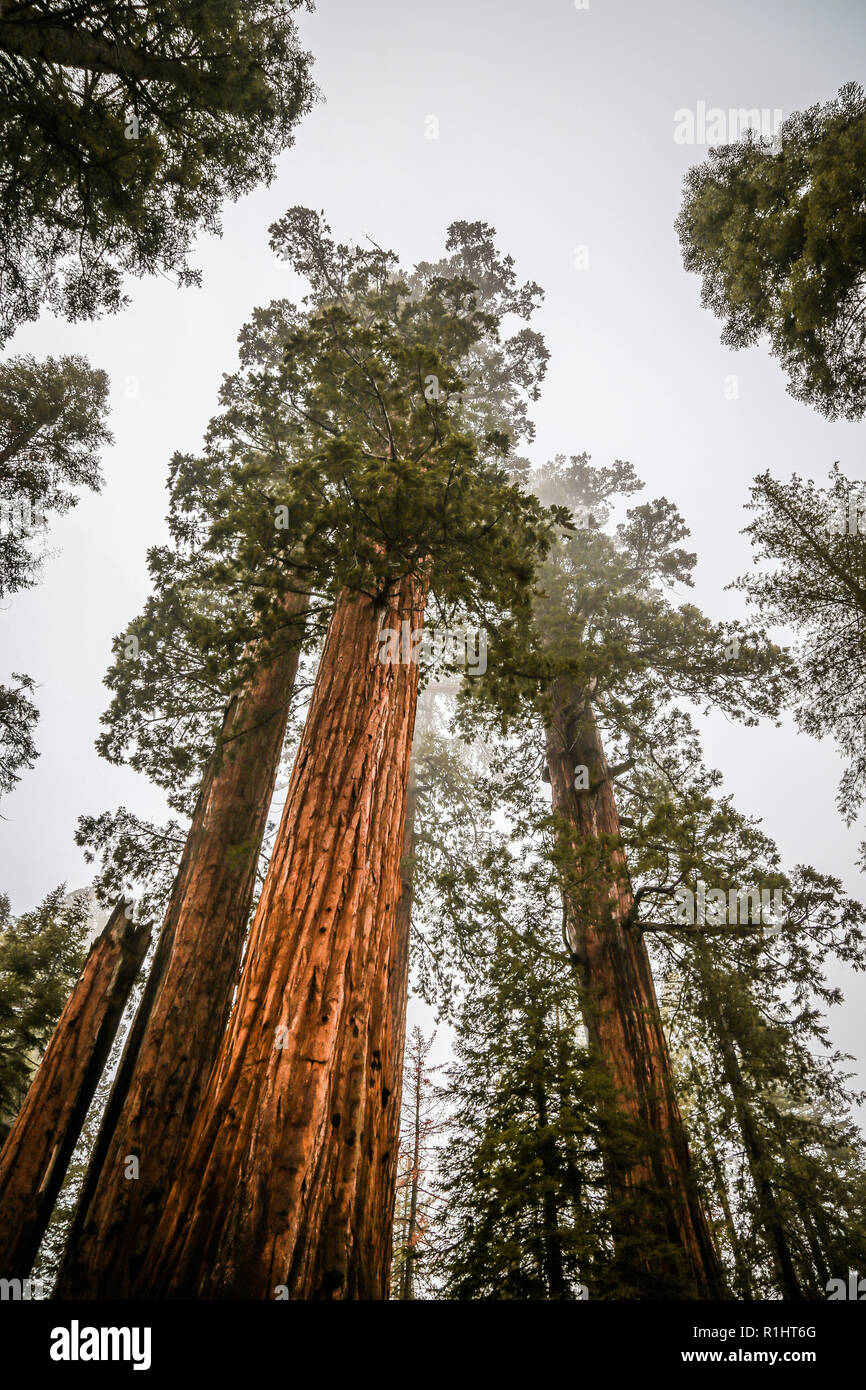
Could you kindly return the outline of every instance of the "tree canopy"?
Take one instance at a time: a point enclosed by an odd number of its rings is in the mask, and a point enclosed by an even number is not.
[[[23,5],[5,0],[0,11],[0,149],[0,342],[7,340],[19,323],[36,318],[43,304],[75,321],[118,310],[124,303],[123,275],[167,274],[183,285],[200,282],[189,258],[197,231],[220,232],[220,205],[273,178],[277,156],[291,144],[295,126],[314,101],[310,55],[301,49],[294,17],[304,0],[195,0],[154,4],[41,0]]]
[[[860,85],[848,83],[833,101],[795,113],[783,122],[775,141],[749,131],[738,142],[712,148],[706,161],[689,171],[677,226],[686,269],[702,275],[702,303],[724,321],[723,343],[738,348],[754,344],[765,335],[787,374],[790,394],[831,418],[860,419],[866,410],[866,253],[864,249],[866,173],[866,98]]]

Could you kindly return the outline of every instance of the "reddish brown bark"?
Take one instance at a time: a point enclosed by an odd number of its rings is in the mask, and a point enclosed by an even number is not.
[[[417,796],[410,766],[406,803],[400,872],[401,885],[395,920],[394,943],[388,962],[388,991],[383,1053],[387,1052],[388,1061],[383,1067],[383,1086],[390,1073],[392,1092],[380,1118],[374,1107],[369,1107],[366,1140],[375,1158],[364,1167],[363,1180],[370,1187],[361,1200],[369,1215],[371,1287],[375,1298],[388,1297],[393,1249],[393,1229],[398,1167],[408,995],[413,886],[414,823]]]
[[[409,761],[416,706],[418,668],[412,663],[379,661],[379,632],[422,625],[426,586],[418,579],[405,579],[381,606],[364,596],[341,595],[330,624],[271,862],[256,915],[234,1012],[137,1292],[141,1296],[244,1298],[385,1298],[387,1263],[380,1250],[388,1222],[374,1175],[395,1132],[397,1062],[391,1013],[398,947],[396,930]]]
[[[555,812],[563,821],[565,931],[584,986],[586,1024],[592,1045],[614,1086],[617,1109],[629,1126],[634,1149],[626,1160],[609,1161],[608,1168],[621,1247],[628,1246],[628,1262],[645,1297],[724,1297],[723,1277],[703,1209],[692,1180],[690,1158],[649,961],[642,935],[633,922],[633,900],[624,853],[619,843],[620,827],[613,789],[598,727],[588,700],[571,682],[561,678],[553,683],[546,752]],[[575,769],[587,768],[589,789],[575,788]]]
[[[120,903],[91,949],[80,976],[61,1015],[0,1156],[0,1277],[24,1279],[28,1276],[117,1031],[128,997],[145,955],[150,936],[149,927],[129,921],[125,904]]]
[[[206,771],[145,992],[124,1053],[80,1202],[56,1294],[59,1298],[127,1298],[150,1242],[228,1021],[254,895],[258,860],[279,764],[298,661],[297,625],[303,620],[306,600],[294,596],[287,607],[288,632],[279,650],[269,652],[256,671],[229,701],[217,747]],[[127,1157],[139,1158],[139,1177],[127,1177]]]

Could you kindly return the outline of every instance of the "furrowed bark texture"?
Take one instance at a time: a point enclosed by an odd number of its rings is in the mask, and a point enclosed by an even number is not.
[[[128,997],[145,955],[150,936],[149,927],[129,921],[125,904],[120,903],[91,949],[80,976],[66,1004],[0,1155],[0,1277],[24,1279],[28,1276],[117,1031]]]
[[[381,1160],[373,1170],[378,1190],[371,1198],[372,1209],[384,1213],[381,1227],[377,1232],[377,1249],[370,1262],[378,1272],[379,1287],[389,1290],[393,1246],[393,1231],[400,1146],[400,1130],[406,1033],[413,892],[413,871],[414,837],[417,794],[410,766],[405,815],[401,865],[401,891],[397,907],[394,955],[389,967],[389,1012],[392,1032],[391,1055],[393,1059],[393,1103],[388,1105],[384,1122],[379,1132]]]
[[[723,1276],[699,1197],[694,1189],[688,1145],[680,1113],[649,960],[641,933],[631,923],[633,901],[623,850],[614,846],[620,835],[617,807],[597,724],[586,696],[572,682],[561,678],[553,682],[546,751],[555,813],[567,823],[576,848],[577,862],[568,865],[578,885],[564,888],[565,927],[575,961],[581,972],[586,1000],[586,1024],[592,1045],[614,1085],[619,1111],[633,1127],[640,1146],[633,1160],[609,1168],[615,1202],[621,1212],[634,1211],[635,1231],[620,1234],[648,1297],[723,1298]],[[587,767],[589,790],[575,789],[575,768]],[[591,862],[593,845],[601,848],[599,863]],[[609,871],[604,870],[605,845],[609,846]],[[587,874],[586,887],[578,886],[582,872]]]
[[[81,1197],[55,1296],[62,1298],[127,1298],[149,1246],[227,1024],[255,889],[258,858],[277,775],[299,656],[298,640],[307,600],[293,595],[287,608],[288,634],[285,647],[268,656],[228,703],[218,744],[206,771],[146,987],[126,1046]],[[139,1158],[139,1178],[126,1177],[128,1156]]]
[[[417,694],[417,664],[379,660],[379,631],[422,626],[426,585],[406,578],[384,604],[343,593],[330,624],[276,842],[254,923],[235,1008],[137,1294],[143,1297],[350,1299],[387,1297],[387,1261],[381,1249],[394,1199],[383,1205],[377,1168],[391,1169],[396,1126],[398,1057],[392,1017],[407,782]]]

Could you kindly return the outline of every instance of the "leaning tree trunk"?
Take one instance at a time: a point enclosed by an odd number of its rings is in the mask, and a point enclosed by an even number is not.
[[[0,1156],[0,1271],[4,1277],[22,1279],[28,1276],[117,1031],[127,1000],[145,955],[150,936],[150,928],[130,921],[123,901],[115,909],[99,938],[93,944],[80,976],[61,1015]]]
[[[306,610],[306,597],[293,595],[286,607],[287,633],[279,650],[267,649],[260,666],[229,700],[217,746],[208,763],[143,998],[128,1039],[81,1196],[55,1296],[62,1298],[127,1298],[159,1220],[175,1170],[226,1027],[237,980],[255,887],[258,859],[277,774],[298,663],[300,626]]]
[[[617,1111],[629,1131],[633,1152],[628,1157],[608,1158],[607,1168],[621,1250],[628,1250],[627,1262],[643,1297],[724,1297],[723,1275],[699,1197],[694,1188],[689,1154],[647,951],[641,933],[633,923],[633,899],[621,843],[618,813],[598,727],[588,700],[572,681],[559,677],[551,687],[546,753],[555,813],[559,818],[565,925],[568,942],[582,976],[586,1024],[591,1043],[614,1087]],[[587,778],[574,774],[583,767]]]
[[[137,1292],[138,1296],[324,1299],[386,1298],[388,1288],[381,1244],[393,1203],[372,1202],[371,1171],[392,1164],[383,1136],[396,1136],[395,1042],[391,1014],[392,965],[399,952],[396,926],[408,772],[417,694],[417,665],[379,660],[379,632],[422,625],[426,583],[407,577],[378,606],[368,597],[342,594],[330,624],[270,866],[253,925],[235,1009]]]

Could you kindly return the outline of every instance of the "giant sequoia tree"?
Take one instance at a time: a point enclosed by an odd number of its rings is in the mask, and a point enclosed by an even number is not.
[[[90,952],[82,972],[66,1004],[9,1135],[0,1152],[0,1264],[14,1279],[28,1276],[113,1043],[118,1026],[150,939],[149,927],[132,921],[127,902],[121,900]]]
[[[429,1207],[436,1287],[460,1299],[579,1297],[578,1279],[592,1299],[646,1295],[645,1261],[661,1266],[653,1290],[667,1289],[676,1252],[658,1229],[652,1192],[606,1192],[610,1167],[638,1163],[654,1138],[613,1103],[607,1069],[579,1026],[588,1009],[579,973],[568,969],[558,889],[557,822],[545,814],[539,775],[539,729],[501,734],[486,728],[484,742],[425,741],[416,855],[417,927],[426,997],[455,1019],[459,1061],[450,1078],[451,1139],[430,1185],[448,1200]],[[863,1149],[845,1087],[845,1060],[829,1047],[826,1013],[842,996],[825,979],[824,964],[834,959],[863,968],[864,907],[846,897],[838,881],[803,864],[785,873],[773,841],[720,792],[721,776],[705,767],[688,716],[673,709],[643,716],[627,759],[623,733],[607,728],[615,758],[630,765],[617,774],[617,802],[634,906],[634,929],[645,937],[659,991],[676,1089],[690,1139],[693,1174],[730,1289],[739,1297],[825,1297],[828,1279],[863,1263]],[[785,922],[681,921],[676,895],[700,882],[725,892],[756,884],[785,891]],[[622,1243],[635,1216],[641,1217],[624,1258]]]
[[[143,612],[115,642],[116,661],[106,681],[115,692],[99,746],[112,761],[128,761],[168,791],[173,808],[191,817],[185,838],[174,825],[161,832],[140,824],[125,811],[83,820],[79,839],[107,859],[101,875],[102,889],[115,887],[119,868],[132,869],[151,890],[182,849],[148,980],[119,1066],[80,1198],[58,1287],[62,1296],[124,1295],[138,1272],[228,1017],[256,886],[261,848],[286,730],[309,596],[288,568],[279,592],[257,606],[255,583],[219,582],[231,555],[215,536],[213,495],[225,486],[226,473],[254,448],[249,437],[219,418],[212,422],[202,457],[176,456],[171,471],[171,545],[153,549],[148,560],[156,587]],[[274,468],[291,438],[292,422],[267,417],[264,395],[274,343],[244,355],[242,368],[223,393],[245,394]],[[141,1163],[134,1181],[129,1178],[129,1158]],[[147,862],[154,845],[160,846],[158,863]]]
[[[498,315],[479,311],[473,283],[462,277],[433,275],[427,284],[410,286],[389,262],[354,278],[354,301],[344,294],[299,324],[286,343],[285,392],[307,424],[310,458],[314,458],[328,518],[306,534],[301,563],[318,553],[329,559],[335,604],[274,850],[256,916],[232,1020],[138,1292],[251,1296],[382,1297],[387,1289],[389,1219],[385,1221],[374,1175],[383,1163],[391,1169],[394,1128],[388,1121],[396,1069],[389,979],[397,957],[396,914],[418,667],[414,657],[429,602],[446,619],[460,611],[483,621],[526,601],[536,555],[545,542],[544,514],[510,479],[503,463],[509,440],[497,429],[479,430],[462,367],[472,368],[478,343],[495,342]],[[248,525],[248,564],[262,541]],[[237,1123],[222,1123],[228,1106]]]
[[[661,1287],[685,1297],[718,1292],[720,1273],[690,1173],[689,1157],[646,949],[637,926],[613,787],[620,769],[609,767],[600,730],[623,729],[639,737],[642,724],[674,694],[720,706],[733,716],[753,721],[756,713],[772,713],[780,697],[774,669],[780,658],[761,633],[748,634],[711,623],[691,605],[673,606],[664,589],[688,581],[694,559],[679,546],[687,531],[672,505],[663,499],[631,509],[613,537],[601,525],[616,494],[629,495],[639,486],[629,465],[596,470],[582,457],[556,463],[532,479],[541,494],[569,505],[576,520],[564,529],[541,574],[542,588],[530,633],[510,632],[515,648],[485,683],[496,708],[523,721],[541,718],[558,835],[566,938],[585,991],[586,1021],[595,1047],[613,1081],[620,1111],[635,1124],[639,1142],[626,1166],[610,1165],[609,1183],[616,1200],[620,1251],[631,1251],[631,1277],[649,1291]],[[740,678],[747,669],[758,679],[746,688]],[[630,1219],[628,1195],[635,1197]]]
[[[310,57],[300,48],[293,16],[302,0],[266,0],[240,5],[231,0],[199,0],[183,5],[41,0],[23,5],[7,0],[0,7],[0,71],[2,150],[0,161],[0,342],[8,338],[20,322],[36,318],[44,304],[72,319],[92,318],[123,306],[123,276],[164,272],[184,283],[198,283],[199,275],[188,263],[197,231],[219,232],[221,203],[273,178],[276,158],[291,142],[296,123],[311,105]]]
[[[393,260],[384,252],[335,245],[318,217],[297,208],[272,230],[274,245],[311,283],[306,309],[280,300],[257,312],[241,334],[241,369],[223,383],[220,414],[210,424],[202,457],[176,456],[172,464],[170,521],[173,544],[150,552],[155,591],[144,612],[115,643],[116,661],[107,679],[115,693],[100,746],[113,761],[129,761],[167,790],[173,807],[194,816],[148,987],[124,1054],[76,1218],[59,1288],[67,1295],[125,1290],[134,1279],[224,1025],[242,947],[264,826],[278,763],[293,679],[285,662],[297,659],[297,614],[330,611],[338,564],[336,517],[346,517],[346,474],[337,467],[329,480],[305,443],[310,426],[305,402],[294,390],[283,362],[286,344],[309,328],[311,307],[356,306],[366,286],[387,284]],[[80,840],[103,857],[102,888],[116,891],[126,869],[153,891],[180,848],[179,827],[146,827],[122,808],[119,813],[82,820]],[[496,424],[509,412],[518,416],[516,436],[528,430],[519,409],[544,361],[521,334],[519,359],[500,389],[514,339],[487,348],[483,372],[476,360],[464,396],[465,410]],[[467,244],[484,269],[486,299],[522,317],[532,311],[538,292],[519,292],[511,265],[494,251],[490,228],[456,223],[448,238],[454,260]],[[403,895],[392,1005],[398,1061],[402,1054],[408,962],[408,897]],[[387,1212],[393,1191],[393,1167],[375,1175],[383,1188],[373,1207]],[[147,1155],[136,1184],[124,1180],[124,1156]],[[426,266],[413,279],[419,294],[436,271]],[[387,1118],[399,1105],[399,1064]],[[425,379],[424,410],[437,397]],[[222,733],[220,707],[229,696]]]

